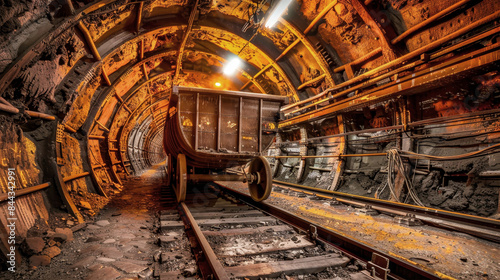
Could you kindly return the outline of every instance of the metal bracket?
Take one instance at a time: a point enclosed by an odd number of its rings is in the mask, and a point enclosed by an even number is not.
[[[331,202],[330,200],[330,205],[332,206],[337,205],[341,205],[341,202],[336,199],[337,198],[332,198]]]
[[[423,223],[419,218],[418,220],[414,214],[407,213],[405,216],[396,216],[394,217],[394,221],[399,224],[401,224],[409,226],[416,226],[423,225]]]
[[[317,230],[316,226],[315,226],[311,224],[309,230],[309,235],[312,240],[316,240],[318,237]]]
[[[372,259],[367,264],[367,268],[370,273],[370,277],[371,276],[376,279],[380,279],[387,280],[387,277],[390,271],[389,266],[389,259],[376,253],[372,253]]]
[[[370,216],[374,216],[379,215],[379,212],[377,210],[373,209],[371,205],[366,204],[363,208],[356,209],[356,212],[362,214]]]

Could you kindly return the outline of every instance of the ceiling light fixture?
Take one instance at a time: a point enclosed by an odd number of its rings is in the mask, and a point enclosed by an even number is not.
[[[236,57],[232,59],[224,66],[223,73],[226,75],[233,75],[236,70],[241,66],[241,60],[237,57]]]
[[[270,28],[274,26],[277,22],[288,6],[292,1],[293,0],[280,0],[274,7],[272,10],[270,15],[266,22],[265,27]]]

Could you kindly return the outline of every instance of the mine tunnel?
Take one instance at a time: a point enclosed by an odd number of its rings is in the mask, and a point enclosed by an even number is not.
[[[500,1],[494,0],[123,0],[0,0],[0,235],[0,279],[83,279],[87,280],[148,279],[500,279],[500,82]]]

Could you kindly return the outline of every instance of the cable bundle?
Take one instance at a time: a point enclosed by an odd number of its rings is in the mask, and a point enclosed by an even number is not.
[[[394,197],[396,201],[400,202],[399,198],[395,192],[395,185],[394,181],[396,176],[396,170],[404,179],[405,184],[404,184],[407,188],[408,192],[408,196],[406,200],[411,197],[415,204],[421,206],[425,206],[421,201],[417,195],[415,191],[412,183],[409,179],[406,173],[404,164],[401,158],[400,151],[396,149],[392,149],[387,152],[388,162],[388,168],[387,187],[388,185],[392,196]]]

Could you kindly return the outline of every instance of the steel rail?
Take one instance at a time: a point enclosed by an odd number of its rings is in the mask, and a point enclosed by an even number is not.
[[[389,267],[390,271],[388,276],[393,279],[454,279],[450,277],[432,269],[406,259],[390,252],[383,252],[363,242],[348,236],[341,232],[328,228],[304,218],[299,217],[292,213],[280,208],[264,202],[255,202],[250,196],[213,182],[213,186],[224,192],[233,196],[249,205],[258,209],[294,227],[307,232],[313,227],[316,229],[318,239],[333,246],[341,251],[347,256],[362,262],[366,263],[371,260],[373,254],[377,254],[390,259]]]
[[[185,203],[181,202],[179,205],[179,209],[185,216],[187,220],[186,221],[193,231],[199,245],[203,251],[203,254],[211,269],[215,278],[219,280],[230,280],[225,270],[218,259],[209,243]]]
[[[488,218],[454,212],[445,210],[402,203],[355,195],[322,189],[274,180],[273,184],[279,187],[286,188],[330,199],[334,198],[340,202],[361,207],[369,205],[375,210],[393,215],[402,215],[411,214],[422,221],[434,226],[462,232],[478,237],[496,242],[500,242],[500,221]]]

